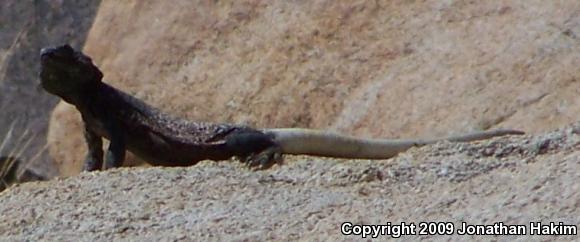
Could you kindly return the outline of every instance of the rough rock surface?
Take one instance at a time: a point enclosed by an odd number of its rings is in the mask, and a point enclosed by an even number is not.
[[[428,137],[496,127],[518,128],[533,133],[551,130],[579,120],[580,116],[580,1],[406,1],[340,1],[324,0],[302,1],[264,1],[254,0],[232,1],[125,1],[103,0],[84,48],[103,70],[108,82],[168,112],[194,120],[245,123],[261,127],[303,127],[328,129],[366,137]],[[79,125],[73,109],[62,104],[53,115],[49,137],[50,151],[66,175],[76,174],[84,153]]]
[[[9,241],[39,240],[54,241],[108,241],[117,240],[140,241],[210,241],[319,240],[351,241],[357,237],[343,237],[340,232],[340,225],[347,221],[357,224],[416,223],[425,221],[479,224],[491,224],[498,222],[517,224],[560,222],[576,225],[580,225],[580,122],[573,126],[549,133],[532,136],[505,137],[474,143],[441,143],[411,150],[393,159],[376,161],[348,161],[308,157],[290,157],[284,166],[265,171],[253,172],[245,169],[237,162],[207,163],[189,168],[124,168],[101,172],[88,173],[41,183],[29,183],[13,187],[0,194],[0,240]],[[466,240],[530,241],[577,240],[579,236],[527,236],[491,237],[455,236],[403,236],[408,239],[468,241]]]

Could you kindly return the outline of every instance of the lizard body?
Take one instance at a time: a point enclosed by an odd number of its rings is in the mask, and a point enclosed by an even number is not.
[[[469,141],[511,134],[523,134],[514,130],[497,130],[478,132],[466,135],[432,140],[399,140],[363,139],[321,131],[304,129],[268,129],[260,130],[241,125],[192,122],[167,115],[138,99],[101,81],[102,74],[89,57],[67,45],[54,48],[46,48],[41,51],[41,85],[48,92],[75,106],[81,114],[85,128],[85,139],[89,149],[84,168],[85,172],[103,168],[103,155],[105,160],[104,169],[122,166],[126,149],[153,165],[168,166],[186,166],[193,165],[202,160],[225,160],[235,156],[252,166],[268,167],[281,160],[281,154],[302,154],[348,158],[389,158],[411,147],[433,143],[440,140],[461,141]],[[102,137],[111,140],[106,155],[102,149]]]

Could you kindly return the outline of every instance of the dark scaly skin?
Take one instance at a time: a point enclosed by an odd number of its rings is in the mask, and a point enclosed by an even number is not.
[[[279,160],[279,149],[271,137],[255,129],[240,125],[193,122],[169,116],[139,100],[101,81],[103,75],[89,57],[67,45],[54,48],[46,48],[41,51],[41,85],[47,92],[59,96],[65,101],[75,106],[81,114],[84,124],[85,139],[89,150],[84,167],[85,171],[100,170],[103,166],[103,155],[105,169],[122,166],[127,149],[152,165],[165,166],[191,166],[202,160],[225,160],[235,156],[252,166],[269,167]],[[102,149],[102,137],[111,141],[105,155]]]

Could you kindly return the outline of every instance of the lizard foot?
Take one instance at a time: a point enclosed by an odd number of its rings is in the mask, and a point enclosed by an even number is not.
[[[262,151],[258,153],[252,154],[241,158],[240,161],[246,164],[250,168],[257,170],[267,169],[271,168],[275,164],[282,165],[283,161],[282,153],[280,147],[276,146],[273,146]]]

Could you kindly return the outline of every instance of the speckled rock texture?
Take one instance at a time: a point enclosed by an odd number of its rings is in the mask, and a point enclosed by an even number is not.
[[[508,224],[528,224],[532,222],[563,222],[567,224],[580,224],[580,123],[562,129],[538,135],[504,137],[473,143],[441,143],[411,150],[389,160],[340,160],[299,156],[286,158],[286,165],[263,171],[250,171],[237,162],[206,163],[189,168],[122,168],[104,172],[84,173],[73,177],[24,184],[13,187],[0,194],[0,241],[119,241],[262,241],[266,240],[351,241],[361,237],[340,235],[340,225],[347,221],[357,224],[379,224],[407,222],[454,222],[457,226],[463,221],[472,224],[492,224],[499,221]],[[489,240],[506,241],[566,241],[577,240],[579,236],[518,236],[500,237],[437,235],[433,236],[406,236],[402,238],[443,241]]]

